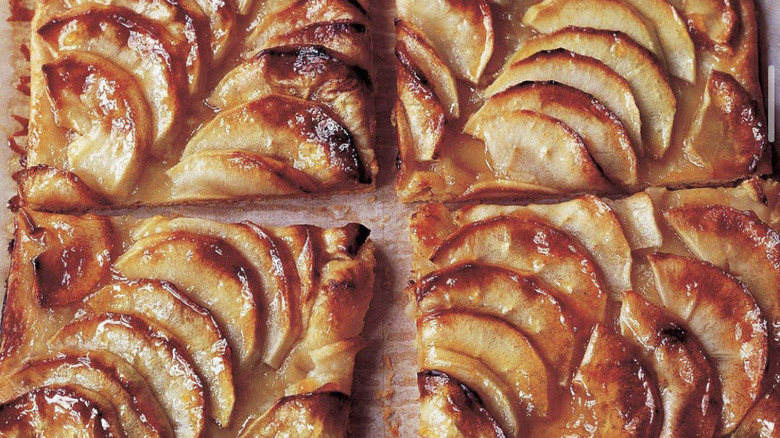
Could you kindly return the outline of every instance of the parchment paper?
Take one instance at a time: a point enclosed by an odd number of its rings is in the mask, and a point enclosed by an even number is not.
[[[377,245],[377,281],[364,332],[369,345],[358,356],[354,378],[351,435],[355,437],[416,437],[417,421],[416,357],[413,346],[414,324],[405,315],[406,298],[402,293],[407,283],[410,269],[408,219],[414,207],[398,203],[393,187],[396,152],[393,129],[390,123],[390,112],[394,101],[395,79],[393,60],[394,39],[393,34],[394,0],[372,0],[371,13],[374,34],[377,98],[378,136],[376,140],[380,169],[376,193],[327,197],[313,200],[292,200],[224,207],[147,208],[130,211],[119,211],[112,214],[130,214],[142,217],[178,214],[230,222],[249,220],[262,224],[275,225],[309,223],[321,226],[337,226],[349,222],[361,222],[372,230],[371,237]],[[8,0],[0,0],[0,98],[4,105],[0,115],[0,128],[8,136],[21,128],[13,118],[14,114],[26,116],[26,97],[17,90],[18,70],[24,64],[17,40],[29,31],[24,23],[8,23],[9,11]],[[759,0],[764,93],[767,93],[766,73],[768,64],[780,68],[780,3],[776,0]],[[4,246],[10,238],[13,226],[10,210],[0,207],[0,237]],[[0,203],[15,195],[15,186],[8,171],[0,173]],[[0,160],[12,169],[18,168],[18,159],[7,147],[0,147]],[[7,277],[9,257],[5,254],[0,260],[0,278]],[[774,130],[780,134],[780,124],[776,118]],[[776,111],[780,117],[780,106],[776,101]]]

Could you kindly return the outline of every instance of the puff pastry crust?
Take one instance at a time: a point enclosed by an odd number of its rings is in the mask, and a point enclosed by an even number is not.
[[[492,199],[554,199],[583,193],[606,194],[633,193],[650,186],[683,188],[723,183],[770,173],[772,164],[759,80],[756,9],[753,0],[548,0],[527,2],[440,0],[430,1],[396,0],[397,101],[393,113],[399,148],[399,172],[396,187],[402,202]]]
[[[368,229],[356,223],[328,230],[306,225],[278,228],[262,227],[250,222],[227,224],[198,219],[155,217],[143,220],[92,215],[71,216],[19,210],[11,253],[12,263],[0,335],[0,436],[37,436],[38,432],[55,433],[59,430],[81,436],[145,437],[306,436],[341,437],[346,436],[355,355],[365,344],[360,335],[373,288],[374,251]]]
[[[414,247],[413,282],[407,290],[416,317],[422,437],[462,436],[503,437],[567,436],[652,437],[772,436],[780,422],[780,183],[751,178],[737,187],[677,190],[651,188],[618,201],[587,195],[557,204],[518,206],[478,205],[452,211],[440,204],[429,204],[418,209],[411,219],[411,234]]]
[[[378,169],[373,148],[374,120],[371,46],[368,31],[367,3],[350,0],[279,1],[147,0],[37,0],[31,27],[31,108],[28,143],[24,152],[24,169],[16,175],[19,188],[18,205],[53,212],[105,207],[171,204],[366,191],[371,189]]]

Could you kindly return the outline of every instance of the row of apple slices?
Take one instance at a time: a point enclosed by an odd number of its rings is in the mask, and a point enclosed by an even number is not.
[[[582,364],[572,381],[572,393],[596,403],[593,421],[620,431],[630,423],[632,430],[652,436],[659,427],[664,436],[684,436],[694,430],[706,436],[733,431],[758,399],[768,359],[777,325],[777,260],[780,238],[771,228],[752,215],[725,206],[697,205],[672,208],[666,215],[668,223],[695,254],[743,277],[750,287],[713,265],[686,257],[657,253],[649,257],[659,296],[654,305],[632,291],[622,294],[621,330],[628,343],[599,325],[593,332]],[[561,258],[558,272],[547,272],[544,259],[583,247],[570,236],[567,242],[555,242],[548,231],[534,223],[535,232],[523,232],[531,220],[505,216],[467,224],[437,247],[430,259],[436,266],[456,265],[427,275],[416,287],[421,368],[442,371],[476,391],[508,435],[517,436],[528,413],[542,417],[547,411],[547,385],[566,383],[578,347],[574,337],[604,317],[593,320],[594,302],[577,303],[589,295],[575,295],[567,285],[585,285],[588,279],[577,279],[576,264]],[[759,401],[741,429],[753,427],[756,418],[766,414],[778,403],[771,393]],[[651,391],[645,365],[658,377],[660,395]],[[610,418],[616,405],[625,410],[627,418]],[[583,267],[592,263],[588,255],[579,256]],[[662,424],[653,412],[664,407]],[[764,316],[770,323],[769,337]]]

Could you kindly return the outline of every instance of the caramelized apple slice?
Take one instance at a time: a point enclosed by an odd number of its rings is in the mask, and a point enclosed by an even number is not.
[[[237,21],[233,7],[231,2],[220,0],[194,0],[206,17],[208,21],[209,31],[209,43],[212,55],[212,60],[216,63],[221,63],[230,48],[230,42],[234,34],[237,30]],[[178,0],[178,4],[186,4],[190,1],[184,1]]]
[[[620,337],[599,324],[593,330],[581,364],[572,381],[572,391],[576,398],[574,413],[578,418],[570,423],[571,432],[579,432],[586,436],[625,437],[653,437],[657,434],[660,406],[654,388],[655,383],[651,381],[647,372],[626,346]]]
[[[298,394],[284,397],[280,399],[263,415],[255,420],[246,427],[239,436],[245,438],[260,436],[265,437],[290,436],[316,436],[326,438],[334,438],[346,436],[349,416],[350,400],[345,394],[337,392],[317,392],[305,394]]]
[[[0,399],[5,402],[22,394],[47,386],[64,386],[72,384],[104,396],[116,410],[122,427],[128,436],[166,437],[173,435],[167,419],[142,377],[123,361],[116,360],[112,362],[123,364],[121,368],[112,366],[111,361],[101,359],[107,355],[93,352],[88,355],[61,355],[54,358],[34,360],[8,379],[8,384],[0,388]]]
[[[208,150],[245,150],[269,156],[308,174],[320,184],[328,185],[371,181],[365,173],[358,152],[350,133],[330,110],[318,104],[296,98],[276,95],[269,95],[220,113],[213,119],[202,126],[188,143],[183,155],[183,160],[197,152]]]
[[[426,353],[420,350],[420,367],[424,370],[434,370],[443,372],[458,379],[465,385],[479,395],[489,412],[496,420],[507,436],[514,437],[522,436],[525,415],[513,395],[513,388],[507,384],[493,371],[480,361],[468,355],[442,349],[429,349]]]
[[[775,383],[775,387],[771,389],[763,396],[758,400],[735,431],[733,437],[738,438],[771,437],[780,423],[780,387]]]
[[[526,337],[512,326],[496,317],[459,310],[446,310],[428,314],[418,320],[418,345],[421,350],[445,350],[473,357],[483,363],[507,385],[513,389],[511,395],[527,415],[546,416],[548,411],[548,385],[547,370],[542,359]]]
[[[318,46],[323,47],[347,63],[369,71],[373,68],[373,52],[367,26],[362,22],[354,22],[334,21],[336,22],[314,23],[281,35],[271,38],[267,44],[268,47],[300,46]]]
[[[582,137],[588,152],[610,181],[622,187],[634,187],[637,183],[637,158],[632,144],[624,127],[615,115],[590,95],[568,86],[550,82],[525,82],[510,88],[491,97],[481,110],[492,112],[505,112],[521,110],[534,111],[558,119]]]
[[[151,326],[141,319],[127,315],[105,314],[89,316],[76,320],[63,328],[49,341],[50,348],[54,351],[69,349],[81,351],[104,351],[114,354],[130,364],[146,379],[155,395],[167,412],[173,424],[176,436],[191,437],[201,436],[205,426],[206,412],[206,404],[201,381],[187,358],[182,356],[180,348],[174,344],[169,335]]]
[[[419,76],[427,79],[434,93],[442,103],[450,119],[457,119],[460,115],[457,86],[456,80],[448,66],[431,45],[423,37],[422,32],[403,20],[399,19],[395,21],[396,39],[396,52],[402,52],[406,58],[410,59],[412,64],[418,68],[420,72]]]
[[[665,213],[665,218],[677,235],[694,255],[734,275],[747,285],[769,324],[772,339],[780,337],[780,235],[751,212],[740,211],[723,205],[692,205],[673,208]]]
[[[293,262],[285,252],[281,243],[266,230],[250,222],[239,224],[229,224],[193,218],[178,218],[167,220],[160,218],[152,218],[135,233],[145,238],[149,234],[155,234],[173,232],[184,232],[217,239],[229,245],[242,256],[262,280],[263,291],[260,295],[263,299],[262,310],[265,314],[263,318],[267,323],[264,360],[274,368],[279,367],[299,335],[301,330],[299,294],[294,281],[296,274],[291,266]]]
[[[80,301],[92,291],[110,272],[111,255],[114,248],[114,232],[109,218],[104,216],[88,215],[77,217],[31,212],[26,212],[33,228],[33,233],[40,233],[46,245],[44,251],[35,257],[34,264],[36,268],[34,272],[39,295],[37,299],[42,307],[62,306]]]
[[[557,49],[552,51],[537,53],[510,66],[486,89],[485,93],[489,97],[514,85],[528,81],[553,81],[576,88],[590,94],[620,118],[635,145],[642,145],[642,129],[640,112],[628,82],[612,70],[596,59],[576,54],[563,49]]]
[[[96,208],[104,205],[108,202],[102,195],[88,187],[86,183],[75,174],[63,169],[42,165],[37,165],[14,173],[13,178],[18,184],[19,206],[41,211],[83,211],[90,208]]]
[[[155,279],[168,281],[177,286],[180,291],[211,312],[220,328],[224,332],[235,355],[243,362],[259,347],[257,337],[262,335],[259,325],[258,307],[255,288],[258,283],[254,273],[249,268],[249,263],[233,248],[217,239],[185,232],[171,232],[158,234],[138,240],[116,261],[115,268],[129,279]],[[184,262],[189,269],[181,269]]]
[[[170,284],[153,280],[118,281],[100,289],[85,300],[84,308],[91,313],[111,313],[131,315],[151,322],[163,328],[174,336],[186,349],[198,374],[203,380],[208,396],[210,413],[220,426],[224,426],[228,424],[235,400],[232,367],[229,349],[225,340],[211,315],[207,311],[181,294]]]
[[[732,432],[758,397],[767,362],[767,340],[766,323],[747,286],[711,264],[685,257],[656,253],[649,257],[661,301],[664,307],[685,323],[701,343],[708,358],[719,375],[722,388],[723,410],[718,426],[718,435]]]
[[[400,0],[396,2],[398,16],[421,30],[424,36],[457,76],[477,85],[493,53],[494,39],[494,32],[492,14],[486,0],[447,0],[423,2],[415,0]]]
[[[37,30],[38,34],[58,53],[85,51],[107,58],[136,77],[151,108],[153,122],[152,126],[154,142],[150,150],[157,158],[165,158],[178,129],[175,123],[184,109],[184,92],[186,88],[185,58],[172,44],[166,30],[158,24],[126,9],[114,7],[100,7],[92,5],[87,10],[83,7],[74,9],[52,19]]]
[[[316,185],[307,175],[284,163],[262,155],[245,151],[231,150],[208,150],[197,152],[182,160],[165,173],[171,178],[171,198],[178,200],[207,200],[284,196],[317,191]]]
[[[561,29],[572,26],[582,28],[590,28],[622,32],[653,53],[663,62],[664,54],[655,32],[645,22],[639,13],[620,0],[544,0],[528,9],[522,20],[523,24],[546,34],[555,32]]]
[[[623,298],[619,322],[623,336],[631,343],[638,346],[645,360],[658,380],[661,404],[663,408],[663,417],[660,436],[665,437],[713,436],[722,409],[717,388],[718,377],[708,362],[701,346],[684,327],[675,321],[664,311],[648,302],[635,292],[627,291]]]
[[[42,387],[21,396],[5,405],[0,407],[0,435],[7,437],[75,436],[85,438],[103,438],[124,437],[123,430],[114,410],[96,393],[72,385]]]
[[[102,57],[76,51],[68,53],[53,62],[42,66],[57,124],[78,134],[67,146],[67,160],[69,169],[80,176],[92,188],[112,198],[124,198],[131,194],[152,142],[151,114],[142,90],[134,78],[114,63]]]
[[[464,128],[464,132],[484,141],[492,170],[499,179],[506,179],[553,188],[565,192],[608,192],[612,187],[588,152],[582,137],[559,120],[536,112],[524,110],[509,111],[493,106],[483,107],[471,117]]]
[[[572,367],[575,343],[576,324],[551,292],[534,277],[494,266],[477,264],[463,264],[437,271],[423,278],[416,289],[416,296],[418,316],[439,310],[456,309],[495,316],[511,324],[529,338],[547,364],[554,372],[552,377],[561,383],[567,383]]]
[[[578,54],[599,60],[626,80],[636,100],[640,113],[645,140],[650,153],[658,157],[662,156],[669,147],[676,111],[676,98],[663,68],[652,55],[625,35],[617,32],[589,29],[566,28],[549,35],[545,35],[527,40],[513,56],[510,65],[541,51],[562,48]]]
[[[426,371],[418,373],[417,380],[421,400],[420,415],[420,436],[424,438],[434,438],[455,436],[493,438],[505,437],[504,433],[491,415],[485,408],[477,395],[465,385],[447,374],[436,371]]]
[[[533,273],[562,292],[565,304],[589,324],[604,320],[608,296],[599,268],[579,242],[563,232],[535,219],[506,216],[500,216],[466,225],[454,233],[435,249],[429,260],[437,266],[445,266],[464,261],[476,261]]]
[[[721,45],[729,45],[735,34],[739,26],[739,17],[733,8],[730,0],[666,0],[672,5],[684,14],[688,24],[691,28],[707,36],[713,43]]]

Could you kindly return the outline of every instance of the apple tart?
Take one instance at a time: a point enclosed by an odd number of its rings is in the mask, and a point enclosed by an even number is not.
[[[42,431],[53,436],[172,437],[346,436],[355,356],[365,343],[360,335],[373,288],[374,251],[367,229],[358,223],[328,230],[306,225],[278,228],[262,227],[250,222],[228,224],[184,217],[139,219],[90,215],[80,217],[20,210],[16,218],[15,237],[10,250],[12,262],[0,334],[0,436],[38,437]]]
[[[780,422],[780,183],[751,178],[737,187],[677,190],[650,188],[616,201],[586,194],[563,203],[521,206],[470,205],[451,212],[441,204],[425,204],[412,216],[410,228],[414,247],[413,282],[407,289],[416,319],[421,403],[420,432],[423,437],[542,437],[563,436],[650,437],[775,436]]]
[[[28,142],[22,158],[24,169],[15,175],[19,186],[18,204],[39,210],[63,211],[114,206],[157,205],[370,190],[377,171],[373,142],[374,127],[372,69],[366,0],[268,1],[232,0],[37,0],[31,35],[31,110]]]
[[[553,199],[585,193],[604,194],[634,193],[651,186],[683,188],[724,183],[772,172],[759,76],[756,10],[753,0],[549,0],[518,1],[484,0],[396,0],[398,18],[395,23],[398,97],[393,114],[399,147],[397,191],[404,202],[492,199]]]

